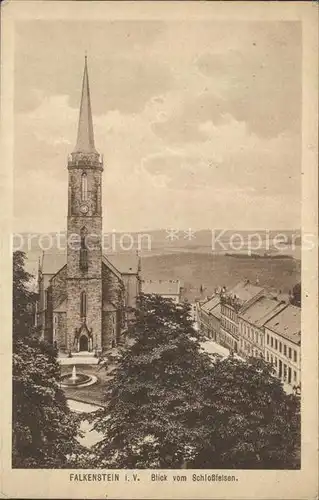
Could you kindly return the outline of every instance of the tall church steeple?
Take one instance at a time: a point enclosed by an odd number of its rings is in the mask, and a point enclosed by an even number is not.
[[[90,95],[89,81],[87,63],[87,57],[85,54],[84,74],[83,72],[82,91],[78,127],[77,140],[75,148],[73,152],[76,153],[96,153],[94,141],[94,136],[92,115]]]
[[[80,349],[92,351],[101,347],[102,317],[102,184],[103,160],[95,148],[87,62],[86,56],[84,69],[76,146],[68,160],[68,187],[67,248],[67,345],[68,350]]]

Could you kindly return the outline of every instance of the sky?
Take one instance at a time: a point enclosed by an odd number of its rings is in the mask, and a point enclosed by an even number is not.
[[[171,228],[186,229],[287,229],[300,227],[301,195],[301,28],[298,22],[183,21],[38,21],[22,21],[16,24],[15,79],[14,221],[15,231],[47,232],[64,230],[66,226],[67,200],[67,157],[75,146],[85,50],[87,54],[96,149],[104,155],[103,194],[104,231],[133,231]]]

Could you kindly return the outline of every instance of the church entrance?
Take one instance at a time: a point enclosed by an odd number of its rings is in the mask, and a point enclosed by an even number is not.
[[[80,339],[79,340],[79,351],[88,351],[88,337],[85,335],[81,335]]]

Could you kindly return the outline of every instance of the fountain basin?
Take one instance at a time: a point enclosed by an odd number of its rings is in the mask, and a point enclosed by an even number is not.
[[[88,375],[83,373],[77,373],[75,378],[69,373],[62,375],[60,379],[61,383],[61,386],[67,388],[77,388],[89,386],[95,384],[97,381],[97,377],[92,375]]]

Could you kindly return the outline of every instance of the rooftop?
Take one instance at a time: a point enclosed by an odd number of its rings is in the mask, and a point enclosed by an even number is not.
[[[209,313],[218,319],[220,319],[221,315],[221,306],[220,302],[214,306],[210,311]]]
[[[103,256],[122,274],[135,274],[138,272],[139,262],[139,257],[137,254],[126,252],[127,253],[113,254],[107,254]]]
[[[181,286],[180,280],[142,280],[142,292],[145,294],[171,295],[179,295]]]
[[[136,274],[138,271],[139,259],[138,255],[129,253],[118,254],[104,255],[104,262],[108,261],[122,274]],[[52,275],[56,274],[67,262],[66,252],[57,252],[44,252],[42,259],[42,274]]]
[[[245,281],[239,283],[232,289],[227,293],[225,294],[235,297],[242,303],[248,302],[249,301],[263,291],[263,288],[256,285],[251,284],[249,281]]]
[[[201,305],[201,309],[206,312],[209,313],[215,307],[219,304],[220,304],[220,296],[218,295],[214,295],[216,296],[212,297],[202,304]]]
[[[300,344],[301,338],[301,309],[297,307],[290,304],[288,306],[273,317],[265,324],[265,327],[280,335],[289,340],[297,344]]]
[[[66,253],[56,251],[58,252],[43,252],[42,259],[42,264],[41,266],[42,270],[42,274],[52,275],[53,276],[55,274],[65,265],[67,261],[66,257]]]
[[[263,326],[265,323],[282,310],[288,306],[286,302],[276,300],[275,298],[271,298],[262,296],[245,310],[240,316],[244,320],[259,327]]]

